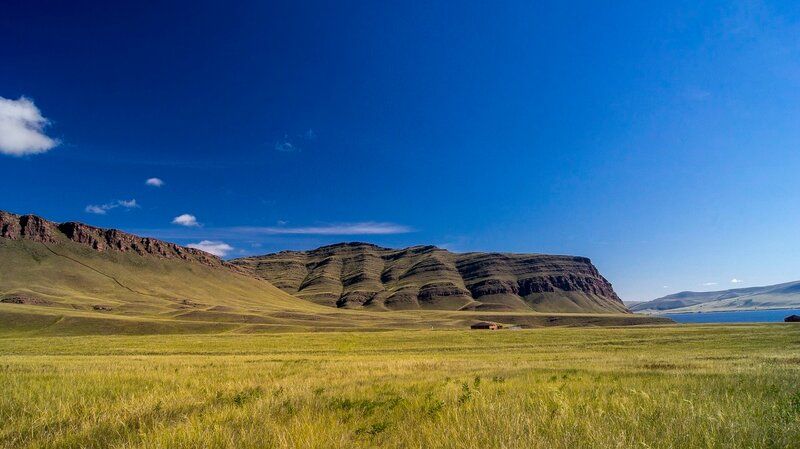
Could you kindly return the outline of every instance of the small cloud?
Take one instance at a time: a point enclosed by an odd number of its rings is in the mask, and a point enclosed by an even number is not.
[[[202,240],[198,243],[192,243],[187,245],[188,247],[204,251],[219,257],[224,257],[235,249],[231,246],[221,241]]]
[[[51,138],[44,134],[43,130],[50,122],[41,113],[31,100],[25,97],[20,97],[17,101],[0,97],[0,153],[15,156],[20,156],[44,153],[59,145],[59,141]]]
[[[301,149],[291,142],[288,136],[284,136],[284,139],[277,141],[274,146],[275,150],[283,152],[295,152]]]
[[[112,208],[107,205],[88,205],[85,209],[86,212],[89,213],[101,215],[105,215],[110,208]]]
[[[159,178],[150,178],[146,180],[145,184],[148,186],[157,187],[161,187],[165,184],[163,180]]]
[[[743,280],[735,278],[734,278],[729,282],[736,284],[745,282]]]
[[[173,224],[177,224],[182,226],[191,227],[198,227],[201,225],[197,221],[196,216],[189,214],[183,214],[174,218],[172,221]]]
[[[666,289],[670,287],[666,285],[665,285],[661,287],[664,289]]]
[[[288,224],[289,222],[285,220],[279,220],[276,222],[278,226],[284,226]]]
[[[130,199],[132,200],[118,200],[117,204],[125,208],[136,208],[140,207],[137,203],[135,199]]]
[[[317,134],[313,129],[309,128],[308,130],[302,133],[292,135],[290,139],[289,134],[285,134],[283,138],[275,142],[274,146],[275,150],[282,152],[297,152],[301,151],[301,146],[296,143],[298,141],[309,143],[313,142],[317,140]]]
[[[704,286],[714,286],[719,284],[716,282],[708,282],[701,284]]]
[[[117,200],[113,202],[100,205],[90,205],[86,206],[85,211],[89,213],[101,215],[106,215],[108,211],[116,208],[121,207],[128,209],[139,208],[140,206],[134,198],[130,200]]]

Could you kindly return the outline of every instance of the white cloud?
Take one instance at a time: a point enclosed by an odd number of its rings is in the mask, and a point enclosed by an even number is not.
[[[744,282],[743,280],[735,278],[734,278],[729,282],[736,284]]]
[[[85,212],[94,214],[105,215],[109,209],[113,208],[114,207],[109,207],[109,205],[89,205],[85,208]]]
[[[708,282],[701,284],[704,286],[714,286],[719,284],[716,282]]]
[[[224,257],[234,249],[233,247],[221,241],[202,240],[198,243],[192,243],[186,246],[191,248],[198,249],[220,257]]]
[[[189,214],[183,214],[178,216],[173,219],[172,223],[188,227],[198,227],[201,225],[197,221],[196,216]]]
[[[59,141],[46,136],[43,132],[44,127],[50,123],[41,113],[31,100],[25,97],[20,97],[17,101],[0,97],[0,153],[15,156],[21,156],[46,152],[58,145]]]
[[[185,214],[175,218],[172,223],[187,227],[182,229],[171,228],[167,229],[134,229],[128,230],[140,234],[148,234],[164,239],[185,239],[223,241],[233,241],[258,242],[260,237],[276,235],[318,235],[337,236],[378,235],[401,234],[415,232],[413,228],[399,224],[383,222],[361,222],[345,224],[337,224],[303,227],[271,226],[267,227],[238,226],[226,227],[206,227],[190,214]]]
[[[413,230],[407,226],[391,223],[379,222],[360,222],[356,223],[335,224],[322,226],[300,227],[242,227],[232,228],[232,230],[244,233],[256,234],[279,235],[377,235],[409,233]]]
[[[274,146],[275,150],[283,152],[293,152],[298,151],[301,149],[289,140],[288,136],[285,136],[283,140],[277,141]]]
[[[149,186],[156,187],[161,187],[165,184],[163,180],[159,178],[150,178],[146,180],[145,184]]]
[[[101,215],[105,215],[110,210],[120,207],[131,209],[140,207],[135,198],[130,200],[117,200],[113,202],[100,205],[90,205],[86,206],[85,211],[89,213]]]

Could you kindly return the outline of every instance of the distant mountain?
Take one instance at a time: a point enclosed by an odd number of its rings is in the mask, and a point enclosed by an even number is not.
[[[434,246],[418,246],[402,249],[389,249],[370,244],[356,242],[326,246],[310,251],[288,251],[262,256],[239,259],[231,262],[260,276],[292,295],[320,304],[344,308],[362,308],[384,310],[432,309],[453,310],[623,313],[628,311],[607,280],[603,278],[588,258],[583,257],[534,254],[474,253],[457,254]]]
[[[629,308],[635,312],[643,312],[652,313],[669,311],[670,312],[688,312],[711,311],[742,310],[786,308],[800,308],[800,281],[761,287],[753,287],[710,292],[696,292],[686,291],[666,296],[650,301],[633,305]]]

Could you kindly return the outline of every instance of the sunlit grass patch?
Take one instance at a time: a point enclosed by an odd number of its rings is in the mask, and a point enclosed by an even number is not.
[[[686,326],[627,329],[554,329],[513,332],[408,332],[253,335],[32,338],[0,338],[0,447],[150,448],[379,447],[511,448],[678,447],[796,447],[800,432],[800,348],[791,344],[800,334],[796,327],[780,325],[758,326]]]

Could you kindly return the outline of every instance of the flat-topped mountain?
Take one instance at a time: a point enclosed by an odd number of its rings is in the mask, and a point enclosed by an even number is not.
[[[651,301],[639,303],[631,307],[632,311],[649,313],[668,312],[675,312],[729,311],[740,310],[794,308],[800,307],[800,280],[771,286],[752,287],[708,292],[698,292],[686,291],[662,297]]]
[[[21,215],[0,211],[0,335],[24,332],[31,334],[128,334],[230,332],[253,332],[283,330],[328,330],[362,328],[467,328],[476,321],[489,321],[522,326],[629,325],[671,322],[663,318],[623,314],[595,313],[624,311],[610,286],[586,259],[560,256],[457,255],[432,247],[417,247],[399,251],[382,249],[371,245],[340,245],[314,251],[319,263],[298,263],[304,256],[280,253],[299,280],[288,279],[279,290],[253,268],[261,262],[243,260],[233,264],[207,253],[160,240],[74,222],[58,223],[33,215]],[[321,293],[340,285],[334,304],[343,298],[345,308],[333,308],[306,300],[311,292]],[[384,295],[383,306],[376,307],[381,296],[366,289],[391,284],[393,295]],[[382,312],[390,308],[427,308],[447,310]],[[530,313],[531,309],[577,311],[586,313]],[[296,281],[302,299],[286,292]],[[536,276],[526,274],[530,264],[538,266]],[[345,257],[342,248],[352,251],[354,257]],[[488,263],[482,257],[504,261]],[[513,309],[513,314],[492,311]],[[360,256],[359,248],[370,248]]]
[[[550,312],[627,312],[626,308],[609,283],[586,257],[533,254],[487,253],[455,253],[433,246],[416,246],[403,249],[389,249],[366,243],[333,244],[310,251],[287,251],[261,256],[237,259],[230,262],[252,272],[292,295],[324,305],[349,308],[370,308],[396,310],[415,309],[465,310],[508,310]]]

